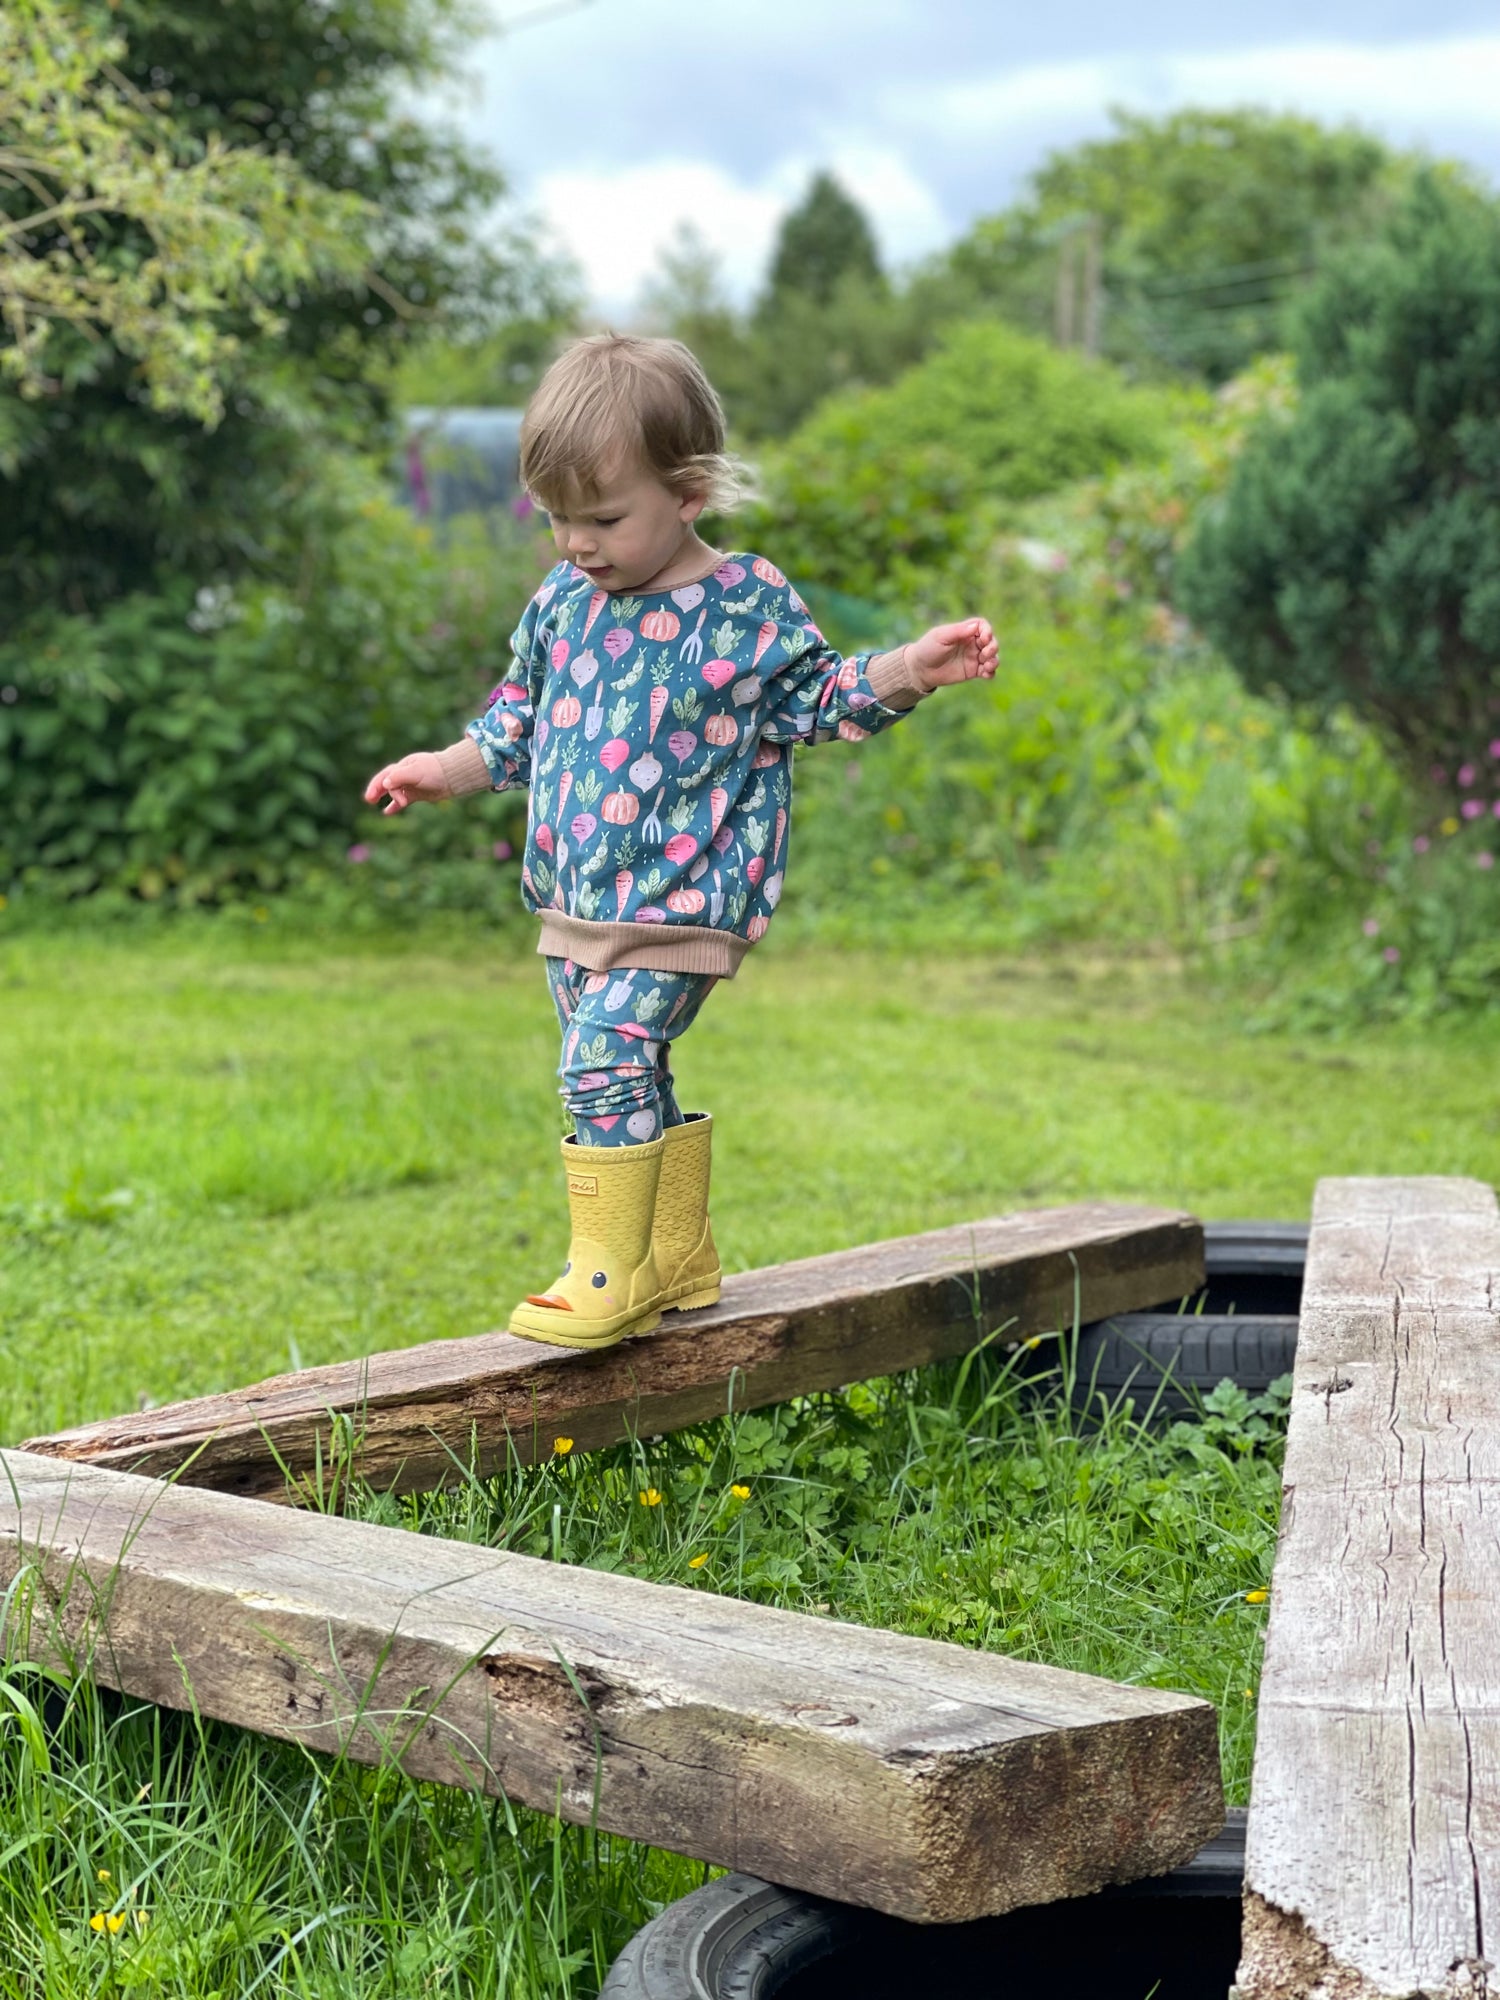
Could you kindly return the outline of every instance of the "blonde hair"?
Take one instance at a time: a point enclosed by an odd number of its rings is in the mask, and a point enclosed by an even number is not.
[[[584,338],[567,348],[547,371],[527,407],[520,432],[520,474],[527,491],[548,511],[565,511],[568,504],[597,497],[605,481],[632,463],[639,464],[682,500],[704,494],[711,509],[726,512],[743,496],[742,470],[725,450],[725,419],[719,400],[696,357],[678,340],[601,333]]]

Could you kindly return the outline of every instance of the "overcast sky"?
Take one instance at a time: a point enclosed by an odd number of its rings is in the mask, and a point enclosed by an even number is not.
[[[1187,104],[1255,104],[1355,122],[1391,140],[1469,159],[1500,183],[1500,10],[1489,0],[1257,0],[1255,5],[1143,0],[1130,7],[1089,0],[693,0],[591,0],[550,13],[545,0],[487,0],[498,31],[473,46],[467,83],[447,100],[445,113],[500,160],[517,198],[580,263],[598,311],[626,319],[662,244],[687,220],[722,254],[726,282],[741,297],[757,282],[780,215],[816,165],[830,163],[870,212],[888,258],[899,264],[943,244],[979,215],[1005,205],[1047,150],[1105,131],[1111,104],[1156,113]]]

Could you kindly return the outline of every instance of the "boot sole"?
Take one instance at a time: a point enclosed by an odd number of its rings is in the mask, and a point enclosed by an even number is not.
[[[578,1333],[566,1338],[560,1331],[543,1330],[533,1324],[519,1324],[513,1319],[507,1330],[512,1336],[540,1344],[579,1350],[598,1350],[612,1347],[628,1337],[653,1331],[660,1323],[661,1310],[654,1309],[648,1313],[607,1330],[591,1334]],[[560,1320],[570,1316],[559,1313],[555,1316]]]
[[[721,1296],[721,1284],[716,1281],[708,1285],[698,1288],[679,1298],[669,1298],[663,1301],[663,1310],[680,1311],[702,1308],[718,1303]]]

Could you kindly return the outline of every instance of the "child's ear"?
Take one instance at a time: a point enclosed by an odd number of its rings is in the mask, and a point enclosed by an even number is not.
[[[708,496],[705,492],[684,496],[679,505],[679,516],[684,524],[690,524],[700,516],[707,505]]]

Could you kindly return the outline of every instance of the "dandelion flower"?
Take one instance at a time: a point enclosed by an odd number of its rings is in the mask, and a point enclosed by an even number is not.
[[[751,1497],[751,1488],[746,1484],[734,1483],[730,1490],[733,1497],[738,1500],[745,1501]]]
[[[688,1564],[689,1569],[698,1570],[705,1566],[709,1560],[708,1552],[702,1552],[690,1558]]]
[[[662,1497],[660,1491],[653,1486],[639,1491],[639,1503],[648,1507],[654,1507],[660,1504]]]
[[[554,1439],[553,1444],[554,1453],[559,1456],[566,1456],[574,1449],[574,1441],[571,1437],[559,1436]]]
[[[1252,1604],[1261,1604],[1267,1602],[1270,1593],[1266,1588],[1251,1589],[1245,1593],[1245,1602]]]

